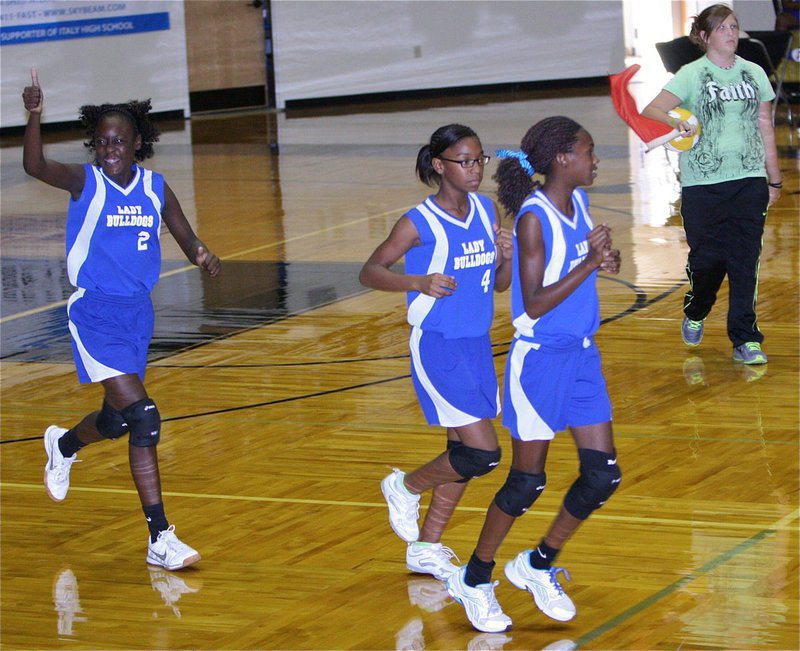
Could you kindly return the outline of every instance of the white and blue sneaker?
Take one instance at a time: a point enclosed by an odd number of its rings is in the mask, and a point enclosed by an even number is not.
[[[446,582],[447,590],[451,597],[463,606],[470,622],[476,630],[487,633],[495,633],[504,632],[511,629],[512,621],[502,610],[494,595],[494,589],[500,582],[480,584],[474,587],[468,586],[464,581],[466,566],[449,576]]]
[[[505,565],[505,575],[511,583],[520,589],[527,590],[532,596],[538,608],[549,617],[558,621],[568,621],[575,617],[576,611],[575,605],[566,594],[557,579],[557,574],[564,573],[567,579],[571,579],[565,569],[553,567],[546,570],[539,570],[532,567],[529,561],[530,550],[525,550],[519,554]]]

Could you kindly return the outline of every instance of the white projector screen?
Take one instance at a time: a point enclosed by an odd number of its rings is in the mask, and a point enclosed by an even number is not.
[[[374,93],[603,76],[624,69],[623,0],[536,0],[516,1],[494,0],[335,0],[271,0],[274,50],[276,98],[279,109],[288,101]]]

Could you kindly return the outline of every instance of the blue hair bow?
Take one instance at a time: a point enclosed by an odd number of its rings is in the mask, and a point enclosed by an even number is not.
[[[535,172],[534,168],[529,161],[527,156],[523,151],[517,150],[500,149],[495,151],[497,158],[516,158],[519,162],[520,165],[531,177]]]

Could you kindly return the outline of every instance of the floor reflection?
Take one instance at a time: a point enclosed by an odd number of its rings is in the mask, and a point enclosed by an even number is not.
[[[203,584],[201,577],[193,572],[185,572],[181,573],[171,572],[155,567],[148,567],[151,585],[153,590],[159,593],[165,605],[171,609],[173,615],[177,618],[181,618],[181,612],[177,604],[184,595],[199,592]],[[159,610],[153,610],[153,618],[159,617]]]
[[[427,612],[436,612],[453,603],[443,582],[430,578],[408,579],[408,593],[409,601],[412,606],[417,606]]]
[[[80,600],[78,581],[73,569],[63,568],[56,574],[53,581],[52,596],[55,611],[57,615],[57,632],[59,637],[77,637],[81,635],[80,625],[90,621],[89,617],[85,615]],[[149,581],[153,591],[157,592],[171,615],[178,619],[182,617],[178,602],[186,595],[199,592],[204,584],[199,574],[191,571],[171,572],[156,567],[148,566]],[[154,601],[152,614],[153,620],[162,617],[164,608]]]
[[[76,634],[74,628],[74,624],[87,622],[88,618],[79,614],[83,612],[80,603],[77,578],[71,569],[67,568],[61,570],[54,579],[52,595],[54,604],[54,608],[58,615],[57,628],[58,636],[72,636]]]
[[[183,348],[286,318],[366,291],[357,281],[361,263],[267,262],[226,261],[219,277],[212,280],[195,268],[170,274],[186,267],[175,262],[164,262],[164,275],[152,294],[156,317],[155,329],[150,351],[150,360],[162,358]],[[3,258],[3,315],[21,316],[4,320],[0,348],[2,358],[17,361],[72,362],[72,357],[65,303],[73,290],[66,276],[64,260]]]

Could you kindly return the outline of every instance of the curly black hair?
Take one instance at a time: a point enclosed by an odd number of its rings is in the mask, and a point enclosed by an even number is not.
[[[131,100],[126,103],[115,104],[107,103],[99,105],[85,105],[80,107],[79,116],[81,123],[85,128],[87,140],[83,145],[91,152],[95,151],[95,135],[98,123],[104,117],[110,114],[119,115],[126,119],[133,125],[135,135],[141,135],[142,145],[135,153],[135,160],[140,162],[154,155],[153,143],[159,140],[160,132],[150,120],[151,101],[149,98],[143,101]]]
[[[550,171],[550,167],[557,154],[572,151],[578,139],[578,133],[583,127],[570,118],[562,116],[552,116],[544,119],[533,125],[527,132],[521,142],[521,149],[526,155],[535,172],[546,176]],[[499,202],[510,215],[516,215],[528,195],[539,185],[521,166],[516,158],[504,158],[500,162],[493,178],[498,184],[497,194]]]

